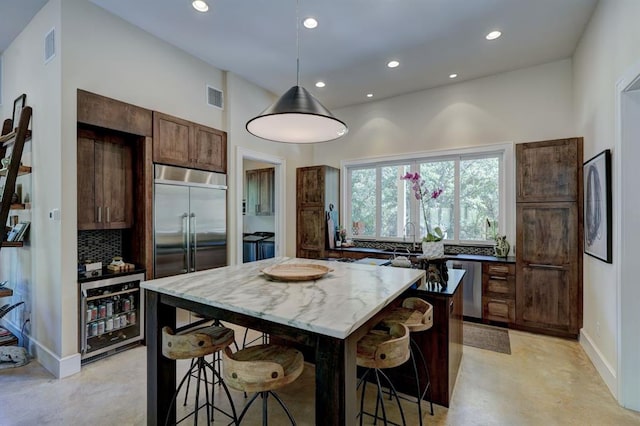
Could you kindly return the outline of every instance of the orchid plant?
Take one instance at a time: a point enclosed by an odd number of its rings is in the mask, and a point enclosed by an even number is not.
[[[441,241],[444,237],[444,233],[440,227],[435,227],[432,234],[430,229],[427,214],[429,201],[437,199],[442,194],[443,190],[442,188],[438,188],[432,191],[429,191],[424,180],[418,172],[413,173],[409,172],[400,178],[411,182],[413,192],[415,197],[420,203],[421,208],[426,228],[427,233],[425,237],[423,237],[423,242],[434,242]]]

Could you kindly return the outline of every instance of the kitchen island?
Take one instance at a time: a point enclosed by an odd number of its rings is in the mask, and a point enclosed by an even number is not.
[[[449,408],[463,353],[463,316],[462,312],[463,278],[465,271],[457,269],[448,269],[448,285],[444,287],[433,283],[424,283],[418,286],[414,286],[405,292],[403,297],[418,297],[433,305],[433,327],[425,332],[412,333],[412,337],[421,349],[425,357],[429,369],[433,403]],[[397,389],[411,395],[415,394],[415,375],[413,370],[408,364],[401,366],[390,373]],[[427,377],[423,370],[419,369],[420,383],[426,383]]]
[[[266,260],[148,281],[141,285],[146,290],[147,376],[147,424],[163,424],[176,385],[175,362],[162,356],[162,328],[166,325],[175,329],[175,309],[180,308],[264,332],[285,336],[315,349],[316,379],[315,401],[316,425],[350,425],[356,423],[356,345],[358,340],[380,320],[383,308],[396,299],[415,283],[424,286],[425,270],[379,267],[366,265],[280,257]],[[327,266],[333,270],[323,278],[313,281],[287,283],[268,280],[261,272],[262,268],[281,263],[313,263]],[[170,421],[175,421],[175,407],[169,415]]]

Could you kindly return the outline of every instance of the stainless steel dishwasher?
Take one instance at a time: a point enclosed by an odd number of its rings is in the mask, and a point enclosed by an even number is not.
[[[447,262],[449,268],[458,269],[464,269],[466,272],[463,278],[463,317],[474,318],[478,320],[482,318],[482,262],[470,261],[451,260]]]

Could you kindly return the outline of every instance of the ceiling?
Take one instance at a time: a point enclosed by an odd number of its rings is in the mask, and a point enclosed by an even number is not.
[[[300,82],[329,108],[346,106],[471,79],[571,57],[598,0],[299,0],[299,18],[313,16],[320,22],[314,31],[300,26]],[[166,41],[221,69],[230,71],[279,95],[296,83],[296,2],[292,0],[208,0],[209,11],[203,14],[192,9],[190,0],[89,0],[97,5]],[[0,15],[5,26],[5,8],[16,9],[15,3],[35,11],[44,0],[3,0],[0,4]],[[489,42],[483,37],[493,29],[501,30],[503,37]],[[392,59],[398,59],[400,66],[391,70],[385,64]],[[325,81],[326,87],[320,89],[313,86],[317,80]],[[448,77],[453,73],[459,74],[454,81]],[[5,42],[0,38],[0,51]]]
[[[0,53],[2,53],[29,22],[32,18],[42,7],[49,0],[0,0]]]

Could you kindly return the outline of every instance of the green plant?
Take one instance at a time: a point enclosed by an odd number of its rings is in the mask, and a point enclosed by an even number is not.
[[[409,172],[400,178],[411,182],[415,198],[420,202],[420,204],[427,232],[426,236],[421,240],[424,242],[436,242],[441,241],[444,237],[444,233],[440,227],[435,227],[432,234],[429,225],[427,212],[428,204],[431,200],[436,200],[443,192],[443,188],[438,188],[432,191],[427,190],[425,181],[418,172],[412,173]]]

